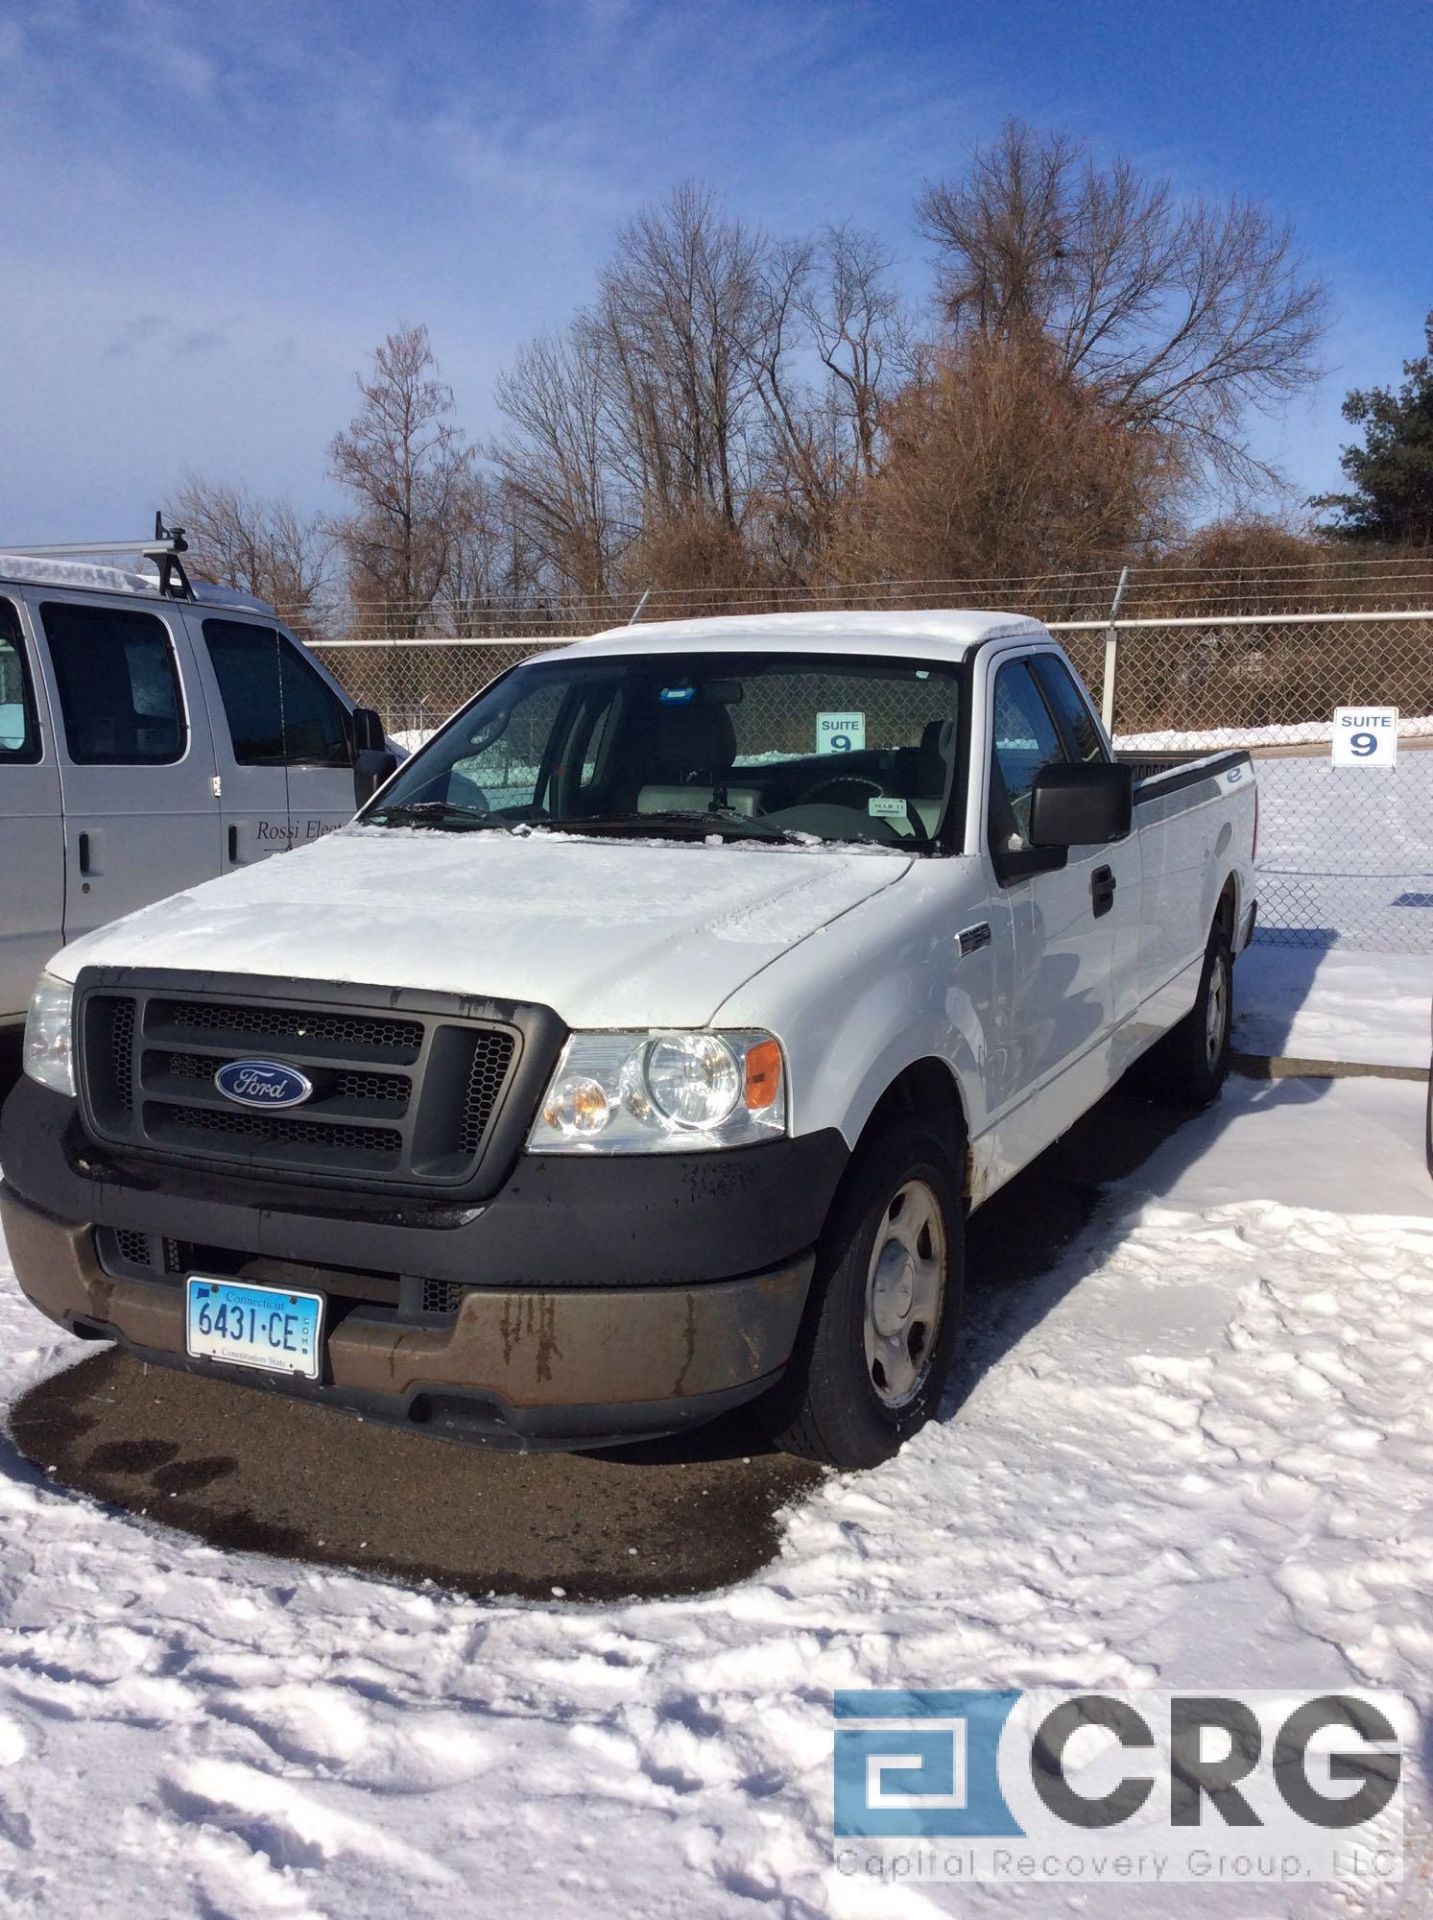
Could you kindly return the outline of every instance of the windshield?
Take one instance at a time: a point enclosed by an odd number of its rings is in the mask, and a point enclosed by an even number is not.
[[[649,836],[866,842],[918,850],[935,845],[951,786],[959,686],[956,667],[808,654],[686,653],[528,662],[492,685],[402,768],[364,819],[370,824],[454,831],[524,827]]]

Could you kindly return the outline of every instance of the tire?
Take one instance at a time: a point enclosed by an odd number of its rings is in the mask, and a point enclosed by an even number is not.
[[[934,1412],[948,1376],[956,1338],[964,1272],[964,1212],[960,1182],[949,1149],[929,1124],[904,1118],[893,1122],[859,1152],[836,1198],[821,1241],[806,1312],[787,1373],[763,1407],[767,1433],[782,1449],[843,1469],[870,1468],[889,1458]]]
[[[1167,1104],[1193,1110],[1205,1109],[1218,1098],[1229,1070],[1233,1020],[1232,957],[1228,937],[1221,925],[1214,928],[1208,942],[1195,1006],[1149,1053],[1145,1083],[1154,1097]]]

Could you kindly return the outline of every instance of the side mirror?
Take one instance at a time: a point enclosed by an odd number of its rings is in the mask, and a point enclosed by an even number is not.
[[[398,767],[397,757],[389,750],[379,752],[370,750],[359,753],[355,758],[354,774],[355,805],[361,808]]]
[[[1028,838],[1032,847],[1058,849],[1107,843],[1128,836],[1132,826],[1132,768],[1123,764],[1092,762],[1048,765],[1036,776],[1031,796]]]
[[[382,719],[376,710],[364,707],[357,707],[352,710],[352,730],[355,753],[360,754],[367,752],[387,752],[387,743]]]
[[[352,711],[352,733],[354,745],[354,785],[356,805],[361,808],[396,769],[399,762],[389,747],[380,715],[374,709],[359,707]]]

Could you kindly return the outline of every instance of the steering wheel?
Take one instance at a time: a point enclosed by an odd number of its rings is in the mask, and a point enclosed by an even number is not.
[[[827,804],[858,806],[863,796],[880,797],[885,793],[879,781],[858,775],[839,775],[824,778],[803,791],[797,798],[796,805],[814,804],[819,797],[840,794],[847,797],[828,799]]]
[[[821,796],[826,796],[827,804],[859,807],[862,794],[867,798],[884,797],[885,790],[877,780],[857,775],[835,775],[816,782],[799,796],[796,805],[812,804]],[[906,804],[906,817],[917,840],[928,841],[929,834],[920,813]],[[849,796],[834,799],[835,795]]]

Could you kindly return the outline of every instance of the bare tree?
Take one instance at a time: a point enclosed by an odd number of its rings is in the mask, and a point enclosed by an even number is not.
[[[754,560],[747,522],[763,500],[761,484],[769,445],[769,422],[760,383],[770,356],[769,242],[726,215],[710,191],[688,184],[620,231],[592,312],[577,316],[560,336],[539,338],[523,351],[499,383],[498,400],[513,429],[492,451],[518,516],[555,584],[589,593],[660,582],[666,586],[732,585],[749,578]]]
[[[826,228],[814,251],[816,274],[802,287],[798,308],[828,376],[833,409],[849,433],[855,465],[866,478],[875,472],[879,419],[901,378],[911,373],[913,353],[907,324],[891,279],[895,257],[876,234],[845,224]]]
[[[649,208],[619,234],[612,260],[601,277],[594,327],[602,368],[609,457],[641,507],[644,522],[681,519],[694,513],[715,515],[730,530],[739,526],[750,475],[750,435],[758,415],[750,370],[752,341],[763,320],[762,237],[726,215],[710,190],[688,183],[678,188],[662,208]]]
[[[512,368],[498,378],[497,403],[512,424],[512,432],[493,448],[493,457],[502,476],[509,505],[542,564],[559,587],[592,595],[607,591],[613,562],[632,529],[619,524],[613,499],[614,479],[608,462],[602,339],[597,328],[581,317],[560,336],[539,338],[520,352]]]
[[[311,634],[326,585],[333,538],[321,522],[302,518],[288,501],[258,499],[242,486],[205,481],[190,475],[175,495],[171,518],[185,527],[195,573],[270,602],[295,628]]]
[[[1099,165],[1085,145],[1011,122],[993,143],[976,149],[964,177],[928,184],[917,202],[918,225],[937,248],[944,313],[956,337],[1014,338],[1033,331],[1052,345],[1060,371],[1077,377],[1127,424],[1176,434],[1205,473],[1229,483],[1257,484],[1275,477],[1250,451],[1243,426],[1250,408],[1269,411],[1318,376],[1315,353],[1326,326],[1326,293],[1295,252],[1290,231],[1248,200],[1178,202],[1167,182],[1142,179],[1126,160]]]
[[[877,472],[880,417],[913,364],[904,318],[890,282],[891,256],[877,237],[850,227],[832,227],[814,240],[768,244],[762,265],[766,306],[746,348],[766,418],[761,470],[766,538],[779,575],[804,584],[830,575],[840,564],[833,545],[851,495]]]
[[[474,457],[454,419],[452,390],[441,381],[426,327],[417,326],[389,334],[375,351],[370,377],[357,376],[363,404],[347,430],[338,434],[329,448],[333,474],[356,497],[356,512],[334,524],[348,564],[350,591],[355,598],[381,600],[391,632],[414,634],[443,585],[468,502]]]
[[[926,376],[906,387],[886,414],[881,468],[855,505],[848,555],[864,577],[979,581],[981,593],[1019,596],[1034,576],[1110,564],[1154,543],[1170,531],[1169,504],[1181,478],[1168,435],[1123,424],[1096,394],[1062,368],[1044,340],[973,337],[943,350]]]

